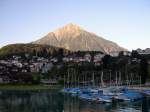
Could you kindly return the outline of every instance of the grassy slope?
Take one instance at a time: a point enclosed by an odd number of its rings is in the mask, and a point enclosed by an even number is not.
[[[55,52],[59,52],[60,48],[46,45],[31,44],[11,44],[6,46],[5,46],[1,48],[0,49],[0,56],[16,55],[24,54],[27,53],[32,55],[33,53],[37,53],[37,54],[42,52],[46,52],[52,54],[57,53]],[[69,52],[68,50],[64,49],[63,49],[65,53]]]

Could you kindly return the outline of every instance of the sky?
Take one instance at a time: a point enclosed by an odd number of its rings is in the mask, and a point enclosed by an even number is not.
[[[150,47],[150,0],[0,0],[0,47],[4,46],[8,44],[19,43],[27,43],[39,39],[48,33],[69,23],[73,23],[80,26],[86,30],[94,33],[107,39],[115,42],[121,46],[126,48],[129,50],[140,48],[144,49]]]

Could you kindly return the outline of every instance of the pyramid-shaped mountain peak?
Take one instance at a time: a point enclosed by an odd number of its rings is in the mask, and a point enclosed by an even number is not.
[[[61,41],[63,37],[64,38],[71,38],[69,39],[74,38],[83,33],[85,30],[84,30],[80,27],[79,26],[72,23],[70,23],[62,27],[57,29],[57,30],[54,31],[49,33],[48,35],[51,35],[52,32],[55,36],[57,40]]]
[[[71,23],[68,24],[54,31],[47,34],[47,35],[40,39],[32,43],[38,44],[49,45],[58,47],[62,47],[68,49],[72,51],[100,51],[105,53],[109,53],[115,51],[122,51],[127,50],[119,46],[115,43],[111,41],[109,41],[101,37],[87,31],[83,29],[79,26],[75,24]]]
[[[76,24],[72,23],[68,23],[68,24],[64,26],[69,27],[78,27],[81,28]]]
[[[78,31],[82,30],[83,29],[79,26],[75,24],[71,23],[70,23],[66,25],[56,30],[56,31],[63,30],[64,32],[64,30],[68,32],[73,31],[71,30]]]

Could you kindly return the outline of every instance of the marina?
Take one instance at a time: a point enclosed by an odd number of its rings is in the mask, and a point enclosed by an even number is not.
[[[85,88],[66,88],[60,91],[65,94],[71,94],[71,96],[79,97],[79,99],[81,99],[93,102],[100,103],[112,103],[114,101],[129,101],[133,102],[139,100],[141,100],[146,97],[149,97],[150,90],[137,90],[129,89],[124,87],[120,87],[118,90],[113,87],[113,92],[110,87],[108,88],[98,88],[94,89],[89,87]]]
[[[149,85],[146,86],[141,84],[141,76],[135,75],[135,76],[127,74],[127,76],[123,78],[122,74],[118,70],[118,73],[116,70],[116,76],[112,78],[111,69],[108,73],[108,70],[107,73],[107,82],[104,76],[104,72],[106,72],[106,71],[101,71],[100,70],[99,75],[96,76],[95,74],[99,74],[97,72],[90,72],[91,74],[90,78],[88,78],[88,73],[87,75],[85,71],[84,74],[83,74],[79,76],[74,75],[73,72],[69,72],[69,68],[67,74],[68,75],[64,75],[64,88],[60,91],[64,94],[69,94],[73,97],[78,97],[79,99],[91,102],[98,103],[113,103],[117,101],[124,101],[133,102],[138,101],[150,96],[150,89]],[[134,76],[136,81],[136,83],[133,79]]]

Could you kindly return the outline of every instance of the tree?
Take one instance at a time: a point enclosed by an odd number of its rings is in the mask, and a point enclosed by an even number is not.
[[[32,75],[32,83],[35,84],[39,84],[40,82],[41,75],[38,73],[34,73],[30,74]]]
[[[123,57],[124,56],[124,52],[122,51],[119,52],[119,57]]]
[[[58,52],[58,62],[62,62],[62,59],[64,55],[64,51],[61,47]]]
[[[132,58],[139,58],[140,56],[137,51],[134,51],[134,49],[131,53]]]
[[[140,65],[141,70],[140,68],[141,72],[141,83],[144,84],[146,83],[146,80],[148,76],[148,66],[147,59],[143,57],[141,60]]]
[[[110,64],[110,57],[111,59],[110,55],[105,55],[102,59],[103,65],[103,69],[108,69]]]

